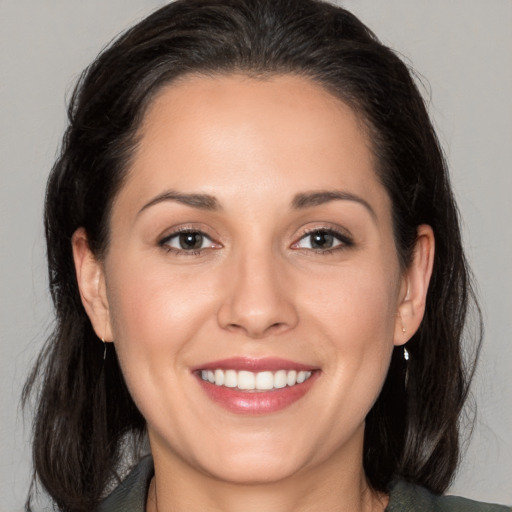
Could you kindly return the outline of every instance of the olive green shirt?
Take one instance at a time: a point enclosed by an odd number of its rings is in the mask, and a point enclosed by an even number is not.
[[[487,504],[452,496],[436,496],[425,489],[399,480],[392,487],[390,493],[390,500],[385,512],[512,512],[512,508],[500,505]],[[153,460],[149,456],[142,459],[123,482],[101,503],[98,512],[144,512],[149,484],[154,473]]]

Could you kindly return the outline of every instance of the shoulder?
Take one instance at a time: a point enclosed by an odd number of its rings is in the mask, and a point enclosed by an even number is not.
[[[97,510],[97,512],[144,512],[146,507],[147,493],[151,479],[154,473],[153,459],[149,456],[146,456],[134,467],[126,478],[112,492],[108,497],[104,499]]]
[[[421,487],[413,485],[403,481],[397,481],[391,488],[389,505],[386,510],[388,512],[481,512],[512,512],[512,508],[506,506],[479,502],[463,498],[452,496],[438,496]]]

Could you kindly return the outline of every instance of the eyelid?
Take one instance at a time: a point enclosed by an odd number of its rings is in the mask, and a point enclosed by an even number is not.
[[[192,222],[188,223],[186,222],[173,225],[168,227],[157,236],[158,243],[183,233],[199,233],[213,240],[218,238],[218,234],[209,227],[202,223]]]
[[[159,236],[157,244],[166,250],[178,254],[196,255],[207,249],[221,248],[223,245],[215,241],[214,237],[207,233],[207,229],[190,225],[178,226],[163,236]],[[168,242],[179,237],[180,234],[195,233],[199,234],[209,241],[210,243],[208,247],[204,247],[197,249],[192,249],[188,250],[171,246]]]
[[[313,251],[323,253],[328,253],[337,250],[345,249],[354,246],[354,241],[353,236],[345,229],[337,227],[336,228],[328,225],[322,225],[304,229],[302,233],[291,246],[292,249]],[[340,243],[329,249],[301,248],[298,244],[307,237],[319,232],[326,233],[333,236]]]
[[[210,236],[203,232],[198,230],[190,230],[186,229],[188,230],[180,230],[170,234],[161,239],[159,243],[163,245],[167,243],[171,240],[178,238],[181,234],[185,234],[189,233],[198,234],[202,236],[203,238],[208,240],[213,243],[214,243]]]

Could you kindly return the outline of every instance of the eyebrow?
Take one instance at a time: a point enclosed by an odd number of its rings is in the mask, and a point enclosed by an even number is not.
[[[341,200],[355,201],[365,207],[374,219],[377,218],[376,213],[368,202],[362,198],[354,194],[348,192],[335,190],[336,191],[316,191],[300,193],[293,198],[291,205],[291,209],[304,209],[321,205],[332,201]],[[217,211],[222,209],[217,199],[213,196],[206,194],[187,194],[171,190],[162,193],[153,198],[140,209],[137,215],[150,207],[162,202],[173,201],[195,208],[210,211]]]
[[[301,193],[297,194],[293,199],[291,205],[292,209],[304,209],[321,205],[329,202],[338,200],[351,201],[358,203],[365,207],[375,221],[377,216],[374,210],[368,202],[362,198],[349,192],[336,190],[328,190],[326,191],[316,191]]]
[[[145,204],[139,211],[137,215],[150,207],[163,202],[172,201],[203,210],[213,211],[217,211],[221,209],[219,202],[215,197],[205,194],[187,194],[171,190],[170,190],[158,195]]]

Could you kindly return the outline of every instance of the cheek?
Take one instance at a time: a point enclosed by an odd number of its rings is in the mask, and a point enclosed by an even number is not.
[[[114,330],[119,340],[129,340],[135,336],[139,338],[139,343],[147,344],[158,340],[158,333],[171,326],[178,340],[180,331],[193,328],[210,298],[206,290],[210,287],[207,282],[201,283],[198,279],[183,272],[172,271],[163,264],[158,265],[149,265],[143,261],[139,264],[126,265],[120,264],[109,274],[108,287],[108,298],[114,325]],[[168,333],[164,333],[169,343]]]
[[[358,416],[365,416],[368,409],[376,398],[385,379],[394,345],[394,333],[397,310],[398,292],[397,281],[398,271],[376,272],[380,267],[370,266],[356,271],[338,273],[337,277],[331,279],[324,288],[324,293],[311,294],[303,301],[308,304],[308,316],[315,332],[319,333],[321,339],[327,340],[322,346],[321,359],[329,362],[325,370],[329,377],[337,381],[337,388],[353,398],[351,403],[360,409]],[[333,389],[333,395],[338,392]]]
[[[187,352],[202,329],[206,329],[211,320],[213,308],[212,283],[188,278],[185,274],[171,273],[167,268],[160,269],[146,265],[133,265],[131,269],[126,268],[121,264],[111,273],[108,283],[108,295],[115,346],[128,385],[132,381],[139,383],[145,380],[156,386],[158,377],[164,375],[169,379],[181,370]]]
[[[211,320],[214,316],[212,289],[216,284],[206,279],[194,279],[184,273],[170,272],[168,268],[160,268],[156,265],[129,265],[121,263],[109,274],[108,293],[115,347],[126,384],[135,403],[150,426],[162,428],[170,439],[179,440],[181,423],[176,424],[175,418],[181,416],[191,401],[191,390],[182,384],[190,381],[190,368],[191,354],[197,353],[197,340],[206,339],[204,331],[211,330]],[[172,389],[181,389],[176,393],[168,393]],[[170,431],[165,430],[170,425],[174,425]]]
[[[381,268],[382,266],[367,265],[345,271],[342,269],[317,280],[316,291],[308,287],[304,287],[307,291],[303,299],[311,317],[318,320],[319,327],[330,333],[330,338],[340,342],[335,345],[364,349],[366,344],[375,347],[382,343],[392,343],[398,302],[398,270]]]

